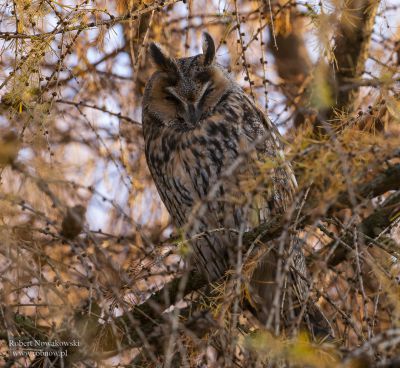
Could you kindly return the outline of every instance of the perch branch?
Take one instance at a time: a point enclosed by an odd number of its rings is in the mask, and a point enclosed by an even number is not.
[[[97,318],[82,316],[74,319],[74,325],[82,325],[82,320],[91,320],[91,332],[85,344],[90,344],[90,340],[100,335],[104,337],[97,346],[100,351],[108,351],[108,354],[118,353],[119,349],[154,345],[154,341],[160,344],[161,336],[166,336],[165,328],[168,328],[169,314],[164,312],[169,306],[178,303],[177,297],[181,281],[179,277],[167,284],[142,304],[120,317],[112,318],[112,323],[100,323]],[[363,221],[359,226],[359,231],[365,234],[365,243],[374,243],[377,233],[391,225],[393,221],[392,212],[400,205],[400,196],[398,192],[393,195],[378,209]],[[400,181],[396,180],[400,172],[400,164],[392,167],[360,187],[360,193],[364,196],[381,194],[389,190],[398,189]],[[244,235],[244,252],[248,249],[253,242],[260,241],[265,242],[279,237],[284,228],[285,219],[278,216],[263,224]],[[316,258],[324,259],[326,252],[337,246],[333,255],[328,261],[328,265],[333,267],[346,259],[353,250],[349,244],[353,243],[347,239],[350,235],[346,233],[342,237],[332,241],[329,245],[310,257],[308,261],[312,261]],[[200,337],[216,322],[206,312],[200,317],[192,316],[192,306],[180,309],[180,316],[188,320],[180,325],[181,330],[185,330],[185,325],[194,323],[202,326],[196,334]],[[196,291],[208,285],[208,281],[202,276],[195,272],[191,272],[184,291],[186,295]],[[89,353],[78,351],[71,355],[74,360],[78,360]],[[115,327],[119,331],[123,331],[118,342],[114,335]],[[193,318],[200,318],[201,322],[193,322]]]

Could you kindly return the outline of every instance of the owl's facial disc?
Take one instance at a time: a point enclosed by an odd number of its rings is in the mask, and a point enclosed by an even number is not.
[[[148,84],[148,89],[145,107],[155,116],[157,116],[162,124],[169,127],[177,122],[180,127],[183,122],[190,129],[196,127],[199,123],[219,102],[222,97],[232,86],[230,79],[219,65],[214,62],[216,49],[212,37],[205,32],[203,39],[203,53],[195,56],[175,59],[170,57],[156,44],[152,43],[149,49],[153,62],[157,69],[152,78],[152,83]]]
[[[172,87],[166,87],[166,100],[170,102],[176,106],[177,112],[180,117],[186,122],[192,126],[196,125],[202,117],[203,113],[204,104],[208,96],[213,90],[211,80],[203,85],[201,87],[198,93],[187,96],[182,95],[176,88]]]

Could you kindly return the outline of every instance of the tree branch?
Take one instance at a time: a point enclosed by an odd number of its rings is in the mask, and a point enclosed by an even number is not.
[[[358,225],[358,229],[363,236],[363,238],[365,245],[377,244],[375,239],[380,236],[381,233],[393,225],[394,221],[392,214],[397,211],[400,211],[400,197],[399,192],[396,192],[378,209],[365,219]],[[327,265],[330,267],[334,267],[346,260],[352,253],[355,250],[352,245],[353,243],[353,234],[350,230],[340,237],[330,234],[334,239],[328,245],[309,257],[308,261],[311,262],[316,259],[320,259],[324,260],[329,252],[334,251],[327,261]],[[382,245],[382,248],[391,252],[388,248]],[[399,182],[396,187],[400,187]]]
[[[98,314],[76,315],[73,324],[74,328],[68,331],[82,331],[82,326],[86,326],[90,319],[90,333],[83,331],[86,346],[90,345],[92,340],[101,335],[103,339],[97,345],[98,351],[108,351],[108,354],[118,353],[119,349],[147,346],[162,346],[162,336],[169,336],[167,331],[172,313],[163,313],[168,307],[175,304],[179,301],[181,278],[178,277],[165,285],[142,304],[120,317],[112,318],[112,322],[106,323],[100,323]],[[381,231],[391,225],[393,221],[392,214],[400,208],[400,196],[398,192],[393,195],[378,209],[361,223],[358,228],[365,236],[366,245],[371,243]],[[389,190],[399,189],[400,183],[398,179],[400,174],[400,165],[395,165],[365,184],[360,186],[359,194],[365,197],[379,195]],[[277,216],[244,235],[243,243],[245,253],[254,242],[265,242],[279,237],[285,227],[285,217]],[[353,251],[351,238],[352,234],[345,233],[342,237],[338,237],[320,251],[308,257],[308,262],[312,262],[316,259],[324,259],[333,247],[337,247],[328,261],[328,265],[333,267],[346,260],[349,254]],[[201,336],[216,323],[206,310],[201,316],[192,316],[193,306],[189,305],[179,311],[179,316],[187,321],[181,324],[181,329],[185,330],[185,326],[195,324],[201,326],[198,331],[198,336]],[[197,272],[191,271],[184,291],[185,295],[199,290],[209,284],[208,280]],[[88,350],[71,352],[72,359],[78,360],[88,356]],[[341,197],[341,205],[348,202],[344,193]],[[121,331],[119,339],[115,336],[115,331]],[[193,323],[193,318],[198,320]]]
[[[342,15],[336,35],[335,40],[335,56],[337,67],[335,75],[336,85],[334,89],[336,93],[336,98],[335,109],[346,110],[351,110],[353,102],[356,96],[356,91],[348,89],[342,89],[341,87],[349,78],[354,79],[361,77],[368,54],[368,49],[373,28],[375,16],[380,2],[379,0],[350,0],[343,3],[345,7],[342,11]],[[329,117],[333,117],[333,109]]]
[[[357,197],[362,199],[373,198],[383,194],[391,190],[398,190],[400,185],[400,164],[398,164],[390,167],[382,173],[378,175],[371,180],[355,188],[355,193]],[[334,209],[342,208],[348,208],[351,204],[348,192],[346,191],[339,194]]]

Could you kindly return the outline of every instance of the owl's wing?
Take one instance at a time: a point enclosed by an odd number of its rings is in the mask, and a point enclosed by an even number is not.
[[[294,194],[297,188],[297,183],[290,164],[285,158],[283,140],[277,128],[265,115],[248,96],[243,94],[241,101],[243,113],[242,122],[239,123],[240,129],[243,133],[241,136],[243,140],[246,140],[246,144],[255,146],[255,153],[251,158],[243,171],[248,175],[250,183],[253,182],[249,189],[253,191],[252,216],[251,227],[256,226],[260,223],[268,219],[271,215],[285,212],[292,203]]]
[[[284,212],[293,202],[293,198],[297,188],[297,183],[291,165],[285,158],[283,151],[284,147],[282,138],[276,127],[254,103],[246,96],[247,102],[257,114],[258,120],[264,127],[262,143],[256,145],[257,157],[260,162],[272,160],[272,170],[273,192],[257,199],[261,206],[265,205],[265,200],[272,203],[270,216],[273,212]],[[306,281],[309,277],[304,255],[301,248],[302,242],[297,236],[291,235],[288,239],[288,245],[286,253],[291,261],[291,268],[287,280],[288,292],[284,291],[282,297],[282,309],[281,313],[285,318],[287,323],[291,323],[292,315],[296,318],[297,314],[305,303],[307,306],[304,320],[312,334],[320,336],[333,336],[333,330],[329,322],[318,307],[307,299],[308,291],[308,285]],[[252,275],[251,282],[252,297],[251,301],[255,306],[261,320],[265,322],[270,314],[272,303],[276,290],[276,270],[278,258],[271,247],[274,242],[270,242],[268,251],[259,261]],[[246,137],[251,141],[257,140],[254,128]],[[262,170],[257,174],[262,176]],[[290,298],[290,302],[285,300]]]

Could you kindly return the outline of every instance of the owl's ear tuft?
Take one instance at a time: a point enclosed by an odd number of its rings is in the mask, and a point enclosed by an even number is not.
[[[211,65],[214,60],[215,56],[215,45],[213,39],[210,35],[209,33],[205,32],[203,34],[203,47],[202,45],[203,50],[204,60],[203,62],[205,66]]]
[[[154,63],[159,70],[167,72],[171,72],[178,73],[177,66],[174,60],[166,55],[158,44],[152,42],[150,45],[149,49],[151,57]]]

